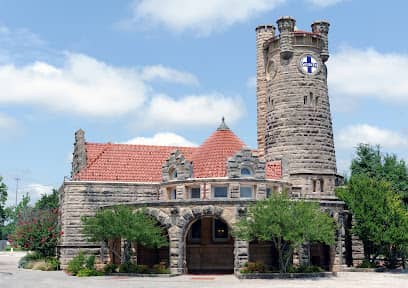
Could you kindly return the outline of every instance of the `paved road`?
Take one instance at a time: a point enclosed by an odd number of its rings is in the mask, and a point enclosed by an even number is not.
[[[188,275],[169,278],[144,278],[122,277],[94,277],[80,278],[69,276],[60,271],[52,272],[35,271],[16,268],[18,260],[25,253],[18,252],[13,254],[0,252],[0,288],[10,288],[28,287],[31,288],[60,288],[81,288],[90,287],[94,288],[105,287],[113,287],[117,288],[126,287],[161,288],[167,287],[176,288],[194,287],[195,288],[242,288],[262,287],[297,288],[379,288],[408,288],[408,273],[404,274],[380,273],[359,273],[355,272],[339,273],[339,277],[334,277],[327,279],[303,280],[239,280],[231,275],[202,276]]]

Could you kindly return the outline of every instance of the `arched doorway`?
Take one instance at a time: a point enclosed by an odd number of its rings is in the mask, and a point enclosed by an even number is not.
[[[310,245],[310,264],[316,266],[318,266],[322,268],[327,271],[329,271],[331,267],[330,258],[330,246],[320,243],[315,243]]]
[[[272,241],[266,241],[254,240],[249,243],[249,262],[261,263],[265,266],[266,270],[275,271],[279,269],[279,261],[277,249]]]
[[[230,228],[225,221],[215,217],[202,217],[192,222],[187,230],[185,237],[186,249],[186,268],[188,273],[217,273],[228,274],[233,273],[234,267],[234,240],[231,234]]]

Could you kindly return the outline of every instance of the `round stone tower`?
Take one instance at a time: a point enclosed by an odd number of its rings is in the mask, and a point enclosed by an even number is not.
[[[320,197],[324,195],[333,195],[337,172],[327,82],[327,69],[325,63],[329,59],[328,46],[328,37],[329,23],[325,21],[317,21],[313,23],[311,32],[295,30],[295,19],[288,17],[280,17],[277,22],[280,34],[270,38],[263,43],[264,66],[257,68],[265,71],[265,79],[258,78],[258,86],[262,86],[265,80],[266,111],[265,122],[266,126],[264,131],[258,123],[258,133],[264,133],[264,143],[259,142],[260,149],[263,144],[266,161],[282,160],[285,175],[289,178],[293,185],[293,191],[301,196],[314,197]],[[258,103],[262,100],[259,96],[263,93],[257,91]],[[257,75],[262,73],[257,70]]]

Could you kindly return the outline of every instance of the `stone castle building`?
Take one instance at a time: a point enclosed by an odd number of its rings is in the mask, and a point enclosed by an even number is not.
[[[342,180],[337,174],[327,82],[328,39],[329,23],[325,21],[315,21],[310,32],[295,30],[295,20],[290,17],[282,17],[277,20],[278,35],[275,26],[269,25],[256,27],[257,73],[257,112],[258,150],[250,149],[230,130],[223,119],[216,131],[198,147],[178,147],[93,143],[85,141],[84,131],[80,130],[75,133],[75,139],[71,179],[65,181],[60,189],[61,223],[63,234],[59,248],[62,267],[81,250],[101,256],[99,261],[118,261],[117,255],[101,252],[101,243],[89,243],[81,233],[81,216],[94,214],[96,210],[116,204],[124,204],[137,209],[144,206],[163,228],[169,240],[169,247],[157,249],[147,249],[139,245],[133,249],[139,263],[149,265],[166,261],[172,273],[205,272],[237,272],[249,261],[262,261],[269,267],[277,266],[276,252],[272,244],[267,242],[248,242],[233,238],[230,233],[233,226],[246,212],[247,206],[274,193],[288,190],[291,197],[319,200],[321,208],[332,216],[338,224],[336,244],[331,247],[321,244],[305,245],[296,252],[293,261],[299,264],[309,262],[329,270],[340,270],[343,265],[352,265],[351,238],[347,232],[349,221],[343,203],[334,196],[334,189]],[[111,242],[110,246],[120,252],[122,242]]]

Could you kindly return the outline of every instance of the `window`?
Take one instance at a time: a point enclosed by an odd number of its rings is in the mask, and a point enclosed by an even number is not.
[[[228,230],[228,226],[223,221],[216,219],[214,219],[213,224],[213,239],[216,241],[223,241],[228,240],[229,233]]]
[[[316,184],[317,181],[316,180],[312,180],[313,186],[313,192],[316,192],[316,186],[317,182]]]
[[[190,232],[190,239],[194,241],[199,241],[201,238],[201,221],[200,219],[198,220],[192,224]]]
[[[170,199],[173,200],[177,198],[177,196],[176,198],[177,193],[176,189],[172,189],[170,193]]]
[[[310,99],[309,97],[309,99],[310,103],[309,101],[310,105],[313,105],[313,94],[311,91],[309,94]]]
[[[174,168],[172,168],[171,170],[170,168],[169,175],[170,180],[178,179],[177,178],[177,170]]]
[[[213,188],[213,194],[214,198],[227,198],[228,196],[228,187],[226,186],[217,186]]]
[[[315,101],[315,106],[318,106],[319,102],[319,98],[320,97],[316,96]]]
[[[308,104],[307,103],[307,96],[304,96],[304,105]]]
[[[193,187],[195,188],[191,188],[190,193],[190,198],[193,199],[200,199],[200,188],[198,187]]]
[[[320,181],[320,192],[323,192],[324,190],[324,182],[322,178]]]
[[[271,196],[272,194],[272,189],[271,188],[267,188],[266,191],[266,196],[267,198]]]
[[[253,190],[251,186],[241,186],[240,189],[240,198],[252,198],[252,190]]]
[[[250,169],[246,167],[242,168],[241,169],[241,176],[250,176],[252,175],[252,171]]]

